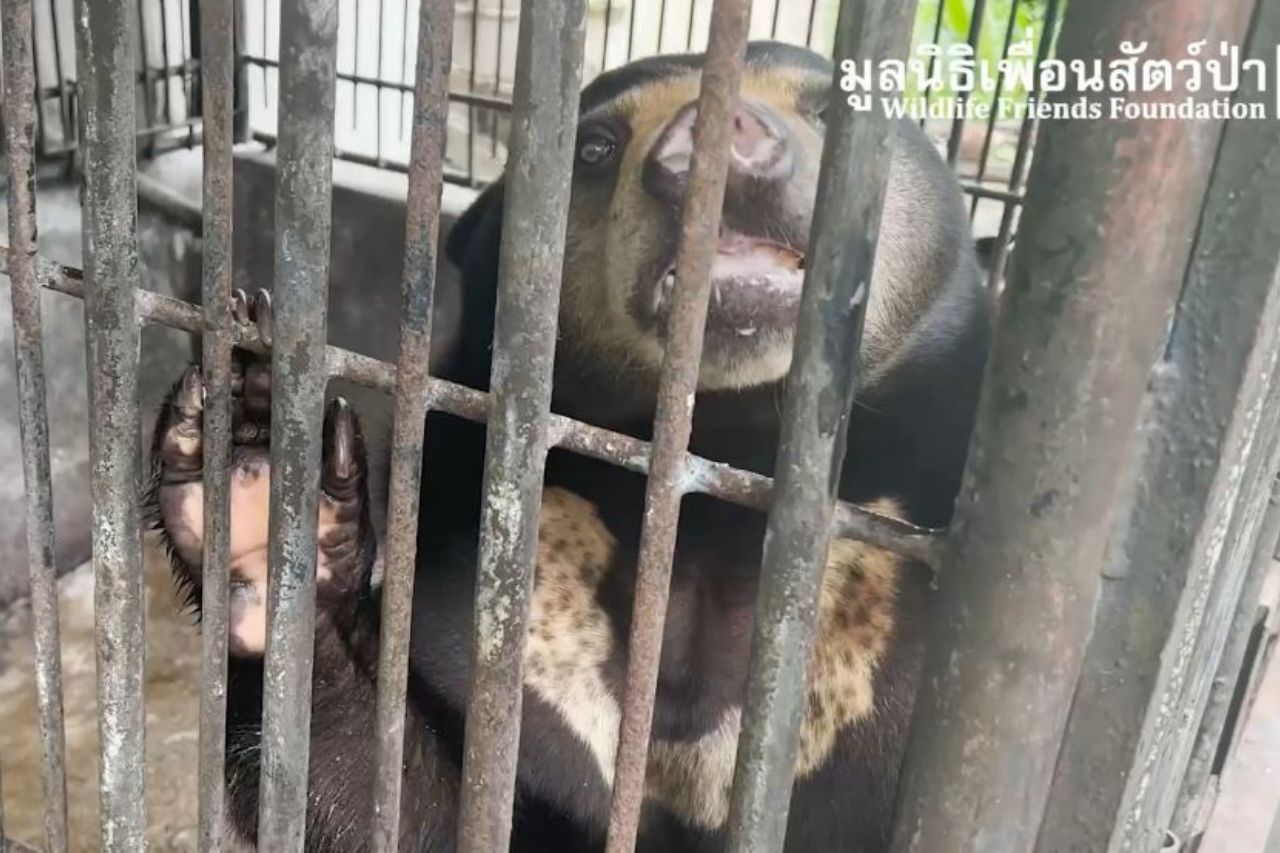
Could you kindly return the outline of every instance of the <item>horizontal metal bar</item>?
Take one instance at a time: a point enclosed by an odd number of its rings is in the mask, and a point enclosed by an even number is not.
[[[321,466],[331,226],[335,72],[339,13],[337,0],[284,0],[281,6],[280,136],[275,201],[274,345],[271,351],[271,488],[269,518],[268,626],[264,665],[261,774],[258,831],[260,848],[273,851],[303,850],[307,810],[317,553],[318,473]]]
[[[64,725],[58,600],[45,366],[42,337],[41,294],[35,271],[36,242],[35,143],[35,106],[32,96],[35,75],[32,51],[32,0],[6,0],[2,3],[4,74],[4,129],[6,145],[10,288],[26,515],[26,539],[35,660],[38,719],[42,748],[45,848],[53,853],[65,853],[68,847]],[[0,825],[0,845],[5,833]]]
[[[198,836],[201,853],[219,853],[225,832],[225,739],[229,608],[230,506],[229,478],[232,465],[232,353],[234,325],[230,310],[234,272],[233,240],[233,78],[235,66],[234,0],[204,0],[200,20],[203,85],[202,91],[204,126],[201,236],[203,329],[201,362],[205,391],[201,444],[203,455],[203,554],[201,574],[202,681],[198,751]]]
[[[902,520],[881,515],[847,502],[836,503],[831,535],[863,541],[937,569],[943,531],[916,526]],[[548,428],[550,446],[562,448],[640,473],[648,472],[649,443],[631,436],[583,423],[552,413]],[[773,481],[769,477],[690,454],[686,459],[684,491],[705,494],[745,507],[767,512],[772,500]],[[327,374],[389,393],[395,391],[395,365],[331,345],[326,348]],[[138,319],[201,335],[203,326],[200,309],[179,299],[140,289],[135,295]],[[487,393],[431,376],[428,383],[429,408],[477,422],[486,422],[489,416]],[[37,256],[37,276],[43,287],[74,297],[84,297],[83,274],[78,270]],[[270,352],[252,329],[238,326],[233,329],[234,345],[262,354]],[[7,259],[0,253],[0,274],[8,274]]]
[[[961,180],[960,185],[962,190],[970,195],[980,199],[989,199],[1017,205],[1025,202],[1025,193],[1015,190],[994,188],[984,184]]]
[[[340,71],[336,76],[337,81],[371,86],[405,94],[414,94],[415,88],[403,82]],[[448,95],[450,101],[476,107],[483,107],[509,113],[512,108],[512,101],[501,98],[451,90]],[[263,68],[279,68],[279,61],[270,58],[243,54],[241,58],[246,64]]]
[[[827,560],[830,530],[852,405],[858,388],[863,321],[874,280],[872,275],[890,167],[893,121],[881,110],[860,112],[848,109],[837,71],[829,95],[828,122],[820,168],[809,266],[805,274],[791,368],[787,378],[774,496],[765,536],[743,713],[729,813],[727,850],[733,853],[771,853],[784,847],[806,689],[817,629],[818,601]],[[840,5],[835,37],[836,65],[845,59],[877,65],[908,54],[916,4],[910,0],[847,0]]]
[[[140,464],[138,393],[139,334],[134,301],[138,283],[136,220],[135,80],[136,33],[126,4],[79,0],[76,10],[77,69],[80,76],[80,114],[83,131],[84,195],[85,318],[89,400],[95,635],[99,733],[100,847],[109,853],[144,849],[147,822],[145,809],[144,594],[138,485]]]
[[[537,14],[521,14],[502,231],[485,456],[470,691],[467,710],[458,834],[458,853],[488,853],[509,847],[522,703],[523,650],[526,637],[548,437],[552,374],[584,47],[586,0],[541,0]]]
[[[663,329],[665,344],[658,386],[627,651],[627,667],[607,841],[607,853],[632,853],[635,848],[644,794],[651,731],[683,488],[683,479],[698,382],[710,290],[710,278],[724,201],[750,17],[750,0],[715,0],[711,10],[709,41],[702,69],[689,172],[682,206],[672,309]]]
[[[430,397],[428,372],[442,186],[441,182],[448,114],[447,94],[453,35],[454,0],[423,0],[419,15],[418,54],[411,157],[406,204],[406,225],[400,339],[397,363],[384,572],[378,671],[376,778],[374,796],[373,848],[381,853],[398,851],[410,629],[417,541],[425,423]]]

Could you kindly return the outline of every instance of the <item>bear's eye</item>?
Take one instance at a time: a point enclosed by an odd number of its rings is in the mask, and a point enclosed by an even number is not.
[[[594,132],[585,135],[579,139],[577,156],[580,162],[588,166],[600,166],[612,159],[618,149],[618,142],[611,137],[599,132]]]

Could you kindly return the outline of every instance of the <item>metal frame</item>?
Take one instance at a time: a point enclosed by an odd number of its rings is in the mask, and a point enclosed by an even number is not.
[[[1205,709],[1212,677],[1234,657],[1256,579],[1263,507],[1280,459],[1279,281],[1280,208],[1255,170],[1280,173],[1280,124],[1056,124],[1046,128],[984,390],[957,526],[946,538],[833,500],[830,472],[840,461],[886,174],[883,119],[840,110],[828,130],[811,268],[807,271],[776,482],[687,454],[690,409],[707,300],[708,248],[723,192],[730,108],[742,69],[748,0],[716,0],[677,270],[676,333],[665,357],[653,444],[550,414],[550,373],[584,35],[585,0],[550,0],[522,20],[491,393],[470,390],[426,374],[454,4],[423,0],[415,102],[400,353],[395,366],[327,345],[324,337],[334,108],[336,0],[285,0],[274,340],[232,321],[230,240],[235,61],[234,0],[208,0],[202,9],[205,194],[203,309],[137,288],[134,22],[122,5],[81,0],[77,29],[86,185],[84,273],[38,258],[34,243],[34,109],[30,0],[2,0],[11,232],[4,262],[14,301],[50,850],[66,849],[66,821],[47,431],[38,307],[41,287],[85,298],[90,379],[103,850],[139,850],[144,836],[141,552],[138,503],[138,332],[148,322],[200,333],[211,389],[205,405],[205,552],[200,847],[221,849],[226,658],[230,348],[240,345],[273,357],[272,543],[260,833],[265,850],[300,850],[304,843],[321,402],[326,381],[336,375],[395,394],[395,431],[378,698],[375,847],[396,850],[409,622],[424,414],[438,410],[490,424],[459,844],[469,852],[503,848],[510,829],[520,715],[521,669],[543,466],[549,448],[561,447],[651,475],[609,846],[612,853],[633,849],[677,512],[682,495],[696,491],[769,512],[764,569],[730,820],[732,850],[778,851],[785,829],[803,673],[813,640],[812,605],[830,534],[860,539],[942,568],[938,618],[903,780],[896,850],[1023,849],[1149,847],[1204,776],[1191,762],[1200,743],[1219,740],[1225,717]],[[1063,55],[1083,55],[1138,28],[1167,48],[1212,33],[1279,41],[1276,4],[1237,0],[1209,11],[1191,0],[1158,10],[1138,0],[1073,0],[1062,34]],[[1124,581],[1102,595],[1104,609],[1155,597],[1164,620],[1125,661],[1147,680],[1123,695],[1092,689],[1109,648],[1128,639],[1124,620],[1092,620],[1100,576]],[[838,51],[882,58],[905,50],[912,4],[847,0],[838,25]],[[1103,757],[1119,772],[1083,791],[1072,769]],[[1169,502],[1184,450],[1200,441],[1192,487]],[[1175,588],[1151,568],[1170,551],[1180,557]],[[1129,725],[1087,723],[1113,702]],[[820,389],[838,387],[843,408],[815,407]],[[1117,157],[1137,144],[1161,146],[1161,158]],[[1190,729],[1164,726],[1167,706],[1190,715]],[[1109,239],[1092,217],[1128,228],[1125,240]],[[1055,823],[1059,809],[1098,820]],[[1215,287],[1225,273],[1239,289]]]

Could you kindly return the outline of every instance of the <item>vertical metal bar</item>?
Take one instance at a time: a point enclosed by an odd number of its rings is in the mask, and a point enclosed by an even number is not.
[[[418,525],[418,512],[426,413],[432,308],[437,258],[438,227],[448,113],[448,95],[455,0],[424,0],[419,16],[418,57],[411,156],[409,167],[400,349],[397,366],[385,567],[382,589],[382,616],[378,675],[376,781],[374,796],[374,850],[386,853],[397,851],[401,789],[409,640]]]
[[[638,3],[634,0],[631,0],[630,4],[628,28],[628,36],[626,60],[629,61],[634,57],[634,43],[636,12]]]
[[[57,3],[50,3],[50,26],[57,79],[57,92],[59,100],[59,115],[61,124],[63,148],[69,147],[75,135],[75,127],[76,119],[68,96],[68,80],[64,68],[62,49],[61,29],[58,20],[58,10]],[[33,77],[33,84],[38,84],[38,80]]]
[[[1043,131],[1020,237],[1022,244],[1008,280],[977,414],[975,435],[950,541],[899,794],[893,850],[1025,851],[1035,843],[1093,619],[1113,511],[1133,482],[1134,432],[1145,404],[1158,404],[1144,396],[1162,352],[1222,123],[1167,120],[1099,120],[1049,122]],[[1202,37],[1232,39],[1249,0],[1207,8],[1194,0],[1177,0],[1158,9],[1141,0],[1072,0],[1060,40],[1064,57],[1111,57],[1127,33],[1142,32],[1156,53],[1173,52]],[[1072,203],[1061,203],[1068,186]]]
[[[992,142],[999,117],[999,106],[1005,83],[1005,74],[1002,69],[997,74],[995,87],[992,96],[992,111],[988,119],[974,180],[979,186],[984,181],[987,171]],[[1001,53],[1001,60],[1007,59],[1012,42],[1017,18],[1017,4],[1011,6]],[[970,217],[972,223],[981,199],[975,194],[970,203]]]
[[[201,583],[202,669],[199,740],[199,795],[198,824],[200,851],[215,853],[221,849],[224,829],[224,779],[230,527],[229,474],[231,463],[231,368],[232,326],[229,309],[233,275],[233,191],[232,166],[235,54],[235,0],[205,0],[200,14],[203,118],[203,234],[202,303],[203,307],[202,366],[206,395],[203,411],[204,536]]]
[[[686,37],[686,51],[693,51],[693,35],[696,12],[698,0],[689,0],[689,13],[687,22]]]
[[[1211,600],[1208,589],[1229,573],[1217,557],[1233,546],[1223,535],[1249,479],[1240,465],[1243,448],[1264,442],[1258,431],[1259,376],[1280,346],[1280,282],[1275,278],[1280,254],[1280,202],[1272,188],[1280,181],[1280,125],[1269,121],[1237,121],[1226,127],[1169,342],[1152,384],[1150,409],[1143,425],[1138,482],[1144,484],[1118,515],[1088,650],[1058,759],[1039,849],[1056,850],[1083,836],[1103,846],[1111,836],[1111,822],[1123,802],[1144,802],[1142,823],[1155,820],[1159,760],[1153,757],[1175,739],[1182,714],[1195,710],[1170,703],[1190,673],[1210,658],[1202,654],[1195,665],[1180,650],[1195,647],[1204,619],[1191,602]],[[1280,10],[1261,2],[1249,55],[1270,56],[1280,35]],[[1213,37],[1238,44],[1246,34],[1253,2],[1218,9]],[[1238,97],[1252,101],[1262,95],[1243,86]]]
[[[244,57],[247,35],[247,10],[245,0],[233,0],[234,48],[235,52],[233,114],[233,142],[246,142],[250,138],[249,110],[249,66]]]
[[[817,6],[820,0],[810,0],[810,3],[806,28],[805,46],[812,49],[812,44],[816,15]]]
[[[501,76],[506,13],[506,0],[499,0],[496,46],[495,76],[491,92],[494,96],[498,96],[501,88]],[[499,124],[495,122],[495,131],[490,137],[490,158],[496,157],[498,149],[498,135],[497,128]],[[608,26],[606,22],[606,50],[608,37]],[[612,10],[612,0],[609,0],[609,8],[607,12]],[[607,59],[602,64],[602,70],[607,63]]]
[[[939,44],[945,10],[945,0],[938,0],[937,7],[937,15],[935,19],[931,44]],[[929,61],[926,74],[926,78],[932,78],[937,57],[931,55]],[[931,94],[931,90],[925,89],[922,97],[927,108]],[[926,124],[927,118],[922,117],[920,122],[922,129]],[[1057,0],[1048,0],[1052,3]]]
[[[472,673],[466,728],[459,833],[460,853],[487,853],[506,848],[510,831],[521,709],[522,653],[527,627],[539,510],[548,439],[548,417],[558,304],[584,48],[585,0],[546,0],[534,15],[527,8],[521,16],[506,192],[487,437]]]
[[[179,0],[180,52],[181,83],[184,97],[184,120],[187,120],[186,137],[186,144],[189,149],[193,146],[195,138],[195,125],[188,121],[197,114],[194,101],[191,73],[193,69],[191,43],[194,33],[192,27],[195,20],[188,16],[189,5]]]
[[[318,477],[321,461],[328,278],[331,228],[332,165],[338,10],[336,0],[284,0],[280,21],[280,119],[276,200],[275,320],[272,356],[269,620],[265,662],[259,843],[262,850],[302,850],[306,810],[317,541]]]
[[[955,166],[965,122],[962,106],[967,100],[967,93],[959,92],[954,94],[957,99],[957,105],[956,116],[953,120],[947,146],[947,161],[949,165]],[[985,15],[986,0],[974,0],[967,40],[968,44],[976,57]],[[1011,15],[1016,14],[1016,8],[1011,5]]]
[[[657,401],[627,658],[628,668],[617,753],[607,850],[611,853],[629,853],[634,850],[642,802],[649,741],[685,468],[710,289],[710,274],[719,229],[750,18],[750,0],[714,0],[694,130],[694,147],[682,214],[673,308],[665,329],[665,348]]]
[[[361,0],[351,0],[352,10],[352,28],[353,32],[352,61],[351,69],[353,77],[358,77],[361,73],[359,62],[360,54],[360,46]],[[358,129],[358,98],[360,90],[360,84],[352,79],[351,124],[352,129]]]
[[[384,90],[382,85],[383,75],[384,42],[383,29],[384,8],[386,0],[376,0],[377,6],[376,26],[377,30],[377,48],[375,57],[376,67],[374,78],[378,81],[375,87],[375,158],[381,164],[383,147],[382,142],[382,97]]]
[[[146,7],[147,0],[137,0],[138,36],[140,47],[142,84],[143,88],[144,120],[147,128],[153,127],[158,123],[157,110],[155,105],[156,87],[150,60]],[[154,156],[157,136],[149,135],[146,143],[148,156]]]
[[[480,10],[480,0],[472,0],[471,9],[471,21],[468,72],[468,95],[476,95],[476,80],[478,60],[478,34]],[[473,183],[476,181],[475,166],[475,138],[476,108],[471,104],[467,105],[467,140],[466,171],[468,180]]]
[[[610,30],[612,21],[613,7],[613,0],[606,0],[606,4],[604,20],[604,27],[602,39],[600,71],[608,70],[608,51]],[[501,32],[501,13],[500,18],[499,35]],[[499,40],[499,64],[500,62],[500,42]]]
[[[1210,777],[1221,770],[1218,764],[1234,734],[1226,729],[1240,688],[1244,687],[1254,673],[1245,670],[1247,651],[1258,620],[1260,594],[1275,561],[1276,548],[1280,541],[1280,479],[1273,479],[1272,491],[1243,586],[1233,616],[1228,638],[1221,657],[1170,825],[1177,836],[1186,840],[1202,831],[1201,818],[1210,812],[1214,801],[1203,799],[1210,789]],[[1273,388],[1280,388],[1280,377],[1272,377]],[[1237,720],[1235,735],[1243,726],[1243,720]],[[1272,391],[1272,398],[1280,397],[1280,392]]]
[[[0,8],[3,24],[5,149],[8,181],[9,267],[25,495],[28,562],[36,665],[36,685],[43,764],[45,847],[52,853],[67,851],[67,820],[61,663],[46,389],[42,340],[40,289],[34,270],[36,243],[34,132],[35,124],[32,0],[5,0]]]
[[[401,72],[399,81],[403,84],[407,84],[408,80],[409,50],[409,39],[410,31],[409,26],[410,0],[404,0],[401,26],[402,30],[401,61],[400,66]],[[404,110],[407,93],[401,89],[400,98],[400,107],[399,112],[400,116],[399,131],[400,137],[404,135]]]
[[[782,851],[786,831],[799,728],[815,634],[818,595],[826,558],[838,473],[843,461],[848,420],[856,387],[863,318],[868,298],[890,158],[891,120],[881,110],[859,113],[848,108],[836,78],[829,95],[831,120],[823,150],[809,269],[806,273],[783,417],[773,503],[764,540],[760,586],[729,819],[729,852]],[[836,29],[835,64],[846,58],[875,62],[907,55],[916,3],[897,0],[846,0],[841,6]]]
[[[659,8],[657,26],[657,38],[656,53],[662,53],[663,38],[665,31],[665,23],[668,0],[659,0]],[[695,0],[690,0],[691,4]]]
[[[1029,112],[1022,120],[1008,187],[1011,193],[1019,192],[1025,179],[1033,143],[1040,120]],[[1019,205],[1006,201],[1003,210],[995,247],[990,263],[989,285],[994,289],[1003,277],[1003,271],[1013,233],[1013,221]],[[1060,8],[1060,0],[1047,0],[1042,29],[1037,47],[1036,68],[1040,68],[1054,44]],[[1040,100],[1040,74],[1035,74],[1028,99]]]
[[[100,760],[99,773],[101,848],[107,851],[135,851],[143,848],[146,823],[144,797],[144,598],[138,499],[139,444],[138,391],[139,338],[134,316],[138,268],[136,239],[135,70],[136,48],[132,18],[124,4],[79,0],[76,14],[77,64],[83,132],[85,303],[90,425],[90,451]]]
[[[168,23],[168,0],[156,0],[159,6],[160,20],[160,39],[162,58],[160,69],[160,78],[163,86],[166,123],[171,126],[175,124],[171,83]]]

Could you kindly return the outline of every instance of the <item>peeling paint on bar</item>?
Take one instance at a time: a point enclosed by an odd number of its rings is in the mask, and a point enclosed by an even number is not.
[[[487,437],[470,693],[467,712],[458,842],[460,853],[486,853],[507,848],[510,834],[521,712],[523,655],[536,550],[536,532],[547,449],[552,369],[583,55],[586,0],[542,0],[536,14],[521,15],[499,275]]]
[[[786,832],[800,721],[816,629],[816,613],[851,408],[857,388],[862,327],[889,171],[892,120],[878,109],[862,113],[849,109],[837,80],[833,82],[815,213],[810,267],[806,273],[784,409],[774,498],[764,540],[760,586],[729,819],[727,849],[736,853],[765,853],[782,849]],[[896,0],[849,0],[841,5],[836,34],[836,58],[868,57],[873,63],[907,55],[916,3]]]
[[[675,272],[674,302],[664,332],[666,340],[657,396],[653,443],[650,448],[644,512],[627,649],[627,670],[616,759],[607,844],[607,853],[631,853],[635,848],[645,787],[648,752],[680,508],[686,480],[685,469],[704,335],[712,268],[723,203],[750,17],[750,0],[715,0],[711,10],[710,31],[693,134],[694,144],[683,209]]]
[[[1246,474],[1250,446],[1272,440],[1263,414],[1267,365],[1280,346],[1280,282],[1274,277],[1280,250],[1280,126],[1275,121],[1239,121],[1226,125],[1208,191],[1200,201],[1200,220],[1175,319],[1151,385],[1149,413],[1138,437],[1143,446],[1135,479],[1144,485],[1117,519],[1086,658],[1056,762],[1054,782],[1037,849],[1050,853],[1085,838],[1088,847],[1162,841],[1194,732],[1184,721],[1198,717],[1203,695],[1187,687],[1212,675],[1218,647],[1204,638],[1226,628],[1248,557],[1231,555],[1248,528],[1239,522],[1274,469],[1262,461]],[[1269,59],[1280,36],[1280,6],[1263,2],[1250,24],[1253,2],[1224,6],[1213,16],[1228,42],[1237,43],[1250,31],[1249,56]],[[1236,97],[1246,103],[1265,96],[1247,83]],[[1170,782],[1140,790],[1139,781],[1148,775]],[[1219,603],[1225,582],[1232,604]]]
[[[41,291],[36,274],[35,119],[31,0],[6,0],[2,3],[4,72],[4,124],[7,152],[9,249],[8,259],[25,495],[28,563],[36,666],[36,681],[45,809],[45,848],[52,853],[65,853],[68,846],[62,682],[47,402],[41,322]],[[0,824],[0,845],[5,834]]]
[[[223,847],[225,805],[225,718],[227,687],[227,639],[229,608],[230,499],[229,481],[232,453],[231,426],[232,421],[231,378],[234,323],[229,311],[233,278],[233,194],[232,163],[235,55],[235,0],[206,0],[200,9],[203,128],[202,300],[203,327],[201,363],[205,390],[202,443],[203,455],[204,531],[201,588],[202,681],[198,751],[198,836],[201,853],[218,853]]]
[[[85,300],[87,366],[89,382],[90,455],[100,758],[99,781],[101,849],[110,852],[143,850],[146,830],[143,690],[145,637],[139,496],[138,381],[139,337],[134,301],[138,283],[134,71],[136,45],[133,18],[124,4],[77,0],[76,35],[79,101],[83,128]]]
[[[1125,566],[1110,553],[1129,534],[1139,550],[1159,537],[1120,523],[1151,487],[1170,501],[1183,497],[1143,478],[1148,458],[1136,429],[1169,401],[1159,366],[1163,357],[1221,135],[1221,122],[1078,120],[1044,122],[1016,251],[1001,303],[966,472],[939,589],[899,796],[894,853],[971,848],[999,851],[1106,849],[1117,815],[1114,791],[1130,768],[1126,761],[1102,770],[1084,760],[1070,774],[1087,787],[1066,798],[1050,792],[1071,762],[1088,754],[1063,748],[1069,717],[1086,713],[1085,694],[1077,691],[1091,636],[1103,628],[1098,596],[1110,573]],[[1140,32],[1155,56],[1177,51],[1201,38],[1239,43],[1255,0],[1234,0],[1209,7],[1195,0],[1071,0],[1058,43],[1061,58],[1108,61],[1125,38]],[[1076,732],[1075,748],[1113,732],[1104,712],[1105,725]],[[1097,657],[1098,666],[1110,667],[1117,659]],[[1130,704],[1117,703],[1114,709],[1128,716]]]
[[[276,194],[276,281],[272,295],[275,306],[272,349],[270,546],[258,843],[263,850],[284,851],[303,849],[306,816],[317,546],[318,478],[321,464],[321,434],[326,381],[327,287],[330,253],[335,71],[338,16],[338,0],[285,0],[281,9],[280,132]]]
[[[448,116],[448,88],[455,0],[423,0],[419,16],[418,58],[411,161],[409,168],[400,342],[396,372],[394,416],[378,674],[376,785],[374,796],[373,849],[386,853],[398,850],[409,648],[425,424],[430,392],[428,370],[446,125]]]

